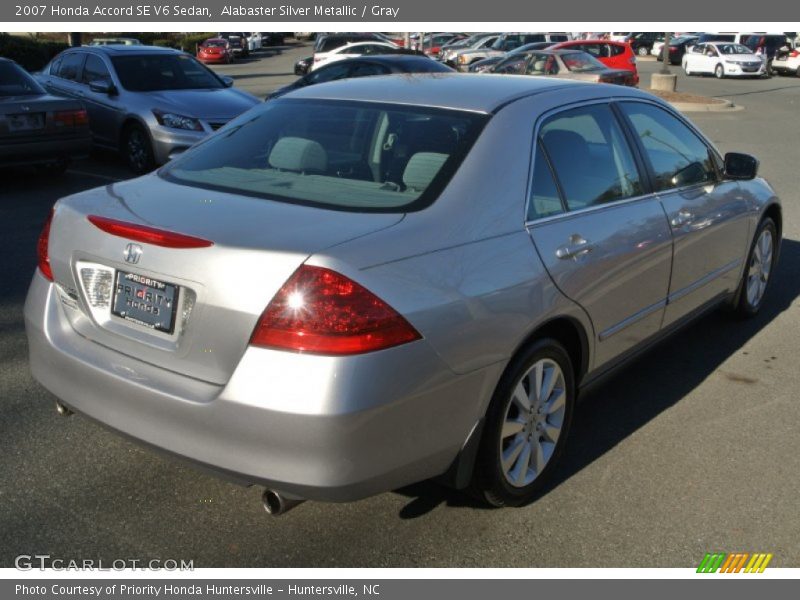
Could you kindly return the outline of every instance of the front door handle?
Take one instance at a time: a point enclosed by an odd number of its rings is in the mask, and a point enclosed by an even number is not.
[[[573,234],[568,244],[558,247],[555,253],[557,258],[562,259],[576,259],[592,251],[593,249],[593,245],[579,234]]]
[[[670,223],[673,228],[679,228],[690,224],[694,219],[694,214],[686,210],[682,210],[677,213],[677,215],[671,219]]]

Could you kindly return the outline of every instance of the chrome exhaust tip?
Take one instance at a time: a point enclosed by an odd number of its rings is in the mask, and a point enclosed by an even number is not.
[[[74,414],[72,410],[68,407],[56,399],[56,409],[59,415],[66,417],[68,417]]]
[[[262,496],[262,500],[265,511],[269,514],[276,517],[284,514],[302,503],[306,500],[293,498],[288,498],[279,492],[274,490],[266,489]]]

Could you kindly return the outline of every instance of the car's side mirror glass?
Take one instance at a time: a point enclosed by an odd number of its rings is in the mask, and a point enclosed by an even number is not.
[[[751,155],[743,153],[732,152],[725,154],[724,161],[724,168],[725,176],[731,179],[746,180],[751,180],[757,176],[759,163],[757,159]]]
[[[223,84],[228,88],[232,87],[234,84],[234,79],[228,76],[223,76],[222,79]]]

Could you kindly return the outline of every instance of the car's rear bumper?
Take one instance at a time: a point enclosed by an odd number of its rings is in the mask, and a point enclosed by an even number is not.
[[[41,164],[66,159],[75,159],[87,157],[91,148],[91,137],[87,130],[86,134],[74,136],[50,136],[46,139],[17,142],[5,139],[0,140],[0,166],[11,166],[29,164]]]
[[[348,501],[379,493],[442,474],[452,464],[480,416],[501,371],[500,364],[459,377],[449,370],[424,340],[376,353],[346,358],[311,356],[249,347],[227,384],[217,385],[190,378],[115,352],[77,334],[67,321],[57,288],[36,271],[24,308],[32,374],[40,383],[70,407],[143,442],[247,482],[262,484],[294,497],[330,501]]]

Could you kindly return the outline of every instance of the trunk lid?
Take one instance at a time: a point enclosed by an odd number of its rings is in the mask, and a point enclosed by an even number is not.
[[[63,199],[57,206],[51,230],[50,257],[58,292],[70,323],[78,333],[112,349],[172,371],[217,384],[225,384],[241,358],[257,320],[275,293],[309,255],[340,243],[392,226],[402,220],[403,214],[375,214],[332,211],[178,185],[153,175],[100,188]],[[88,220],[91,215],[199,238],[214,243],[208,247],[169,248],[108,233]],[[163,301],[157,318],[125,307],[126,301],[143,299],[142,311]],[[139,246],[135,260],[130,260],[129,244]],[[117,287],[134,283],[132,290],[117,292]],[[152,298],[135,294],[151,292]],[[127,316],[113,313],[129,310]]]

